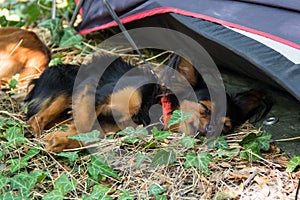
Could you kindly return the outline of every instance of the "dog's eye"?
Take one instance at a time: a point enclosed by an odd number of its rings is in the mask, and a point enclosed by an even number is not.
[[[201,105],[204,109],[204,113],[210,115],[211,114],[211,110],[205,105],[206,104],[200,103]]]

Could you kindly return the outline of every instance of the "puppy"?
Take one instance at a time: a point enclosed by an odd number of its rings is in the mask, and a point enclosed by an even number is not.
[[[186,121],[172,126],[170,129],[181,132],[185,132],[189,134],[206,135],[210,128],[216,129],[211,124],[212,112],[215,112],[215,106],[210,97],[209,91],[202,77],[190,62],[186,59],[174,54],[171,59],[169,66],[179,72],[179,76],[175,77],[174,83],[182,82],[182,79],[187,80],[191,85],[196,97],[196,101],[185,99],[183,99],[180,103],[173,93],[169,93],[163,101],[170,102],[171,108],[165,115],[165,129],[173,110],[182,110],[186,112],[190,112],[193,114]],[[230,133],[238,126],[244,123],[252,117],[257,116],[256,122],[265,116],[270,110],[272,106],[272,102],[264,90],[256,89],[252,89],[250,90],[235,94],[226,94],[226,116],[221,119],[223,122],[223,126],[222,133]],[[181,88],[176,85],[175,89],[177,94],[187,89]]]
[[[41,77],[32,81],[33,88],[28,95],[25,102],[28,106],[28,114],[27,112],[28,123],[32,128],[33,133],[37,136],[40,136],[46,126],[58,118],[69,109],[72,104],[74,121],[67,132],[56,132],[52,133],[46,137],[49,151],[59,152],[65,149],[78,147],[82,145],[80,142],[67,138],[67,136],[89,132],[95,129],[100,130],[102,134],[107,132],[116,131],[123,129],[130,125],[149,124],[150,120],[148,113],[149,108],[158,101],[154,98],[160,87],[156,84],[155,78],[144,70],[133,66],[125,62],[120,58],[114,55],[104,53],[94,57],[91,63],[81,67],[68,65],[53,66],[45,70]]]
[[[7,82],[11,79],[14,74],[20,74],[19,81],[25,85],[28,79],[32,79],[35,75],[39,75],[48,65],[51,58],[51,53],[48,47],[39,39],[37,35],[33,32],[18,28],[12,27],[6,27],[4,28],[0,28],[0,64],[0,80]]]

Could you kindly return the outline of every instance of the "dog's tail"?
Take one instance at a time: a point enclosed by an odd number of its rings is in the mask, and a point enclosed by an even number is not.
[[[62,94],[67,94],[65,95],[71,96],[77,72],[78,72],[79,66],[73,65],[60,64],[60,65],[50,67],[46,69],[38,79],[33,79],[30,83],[28,87],[29,92],[25,98],[24,102],[28,109],[27,114],[27,119],[39,112],[39,111],[47,101],[53,101],[57,97]]]

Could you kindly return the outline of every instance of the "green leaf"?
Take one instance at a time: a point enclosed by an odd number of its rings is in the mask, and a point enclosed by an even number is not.
[[[19,127],[9,127],[6,131],[7,135],[6,139],[7,139],[9,143],[15,146],[16,146],[26,143],[26,139],[22,133],[21,135],[21,128]]]
[[[62,195],[64,195],[68,193],[68,192],[76,189],[77,181],[74,179],[71,180],[73,181],[70,181],[66,174],[62,174],[55,182],[54,190],[55,189],[56,189],[60,191]]]
[[[6,192],[0,195],[0,199],[5,200],[26,200],[30,198],[23,197],[20,195],[16,196],[14,195],[10,192]]]
[[[70,139],[81,141],[85,143],[96,142],[97,142],[101,139],[99,139],[100,133],[98,130],[94,130],[88,133],[83,133],[72,136],[68,136],[69,140]]]
[[[78,155],[78,151],[73,151],[75,152],[62,152],[57,155],[63,157],[67,158],[69,163],[72,164],[77,160],[79,156]]]
[[[9,85],[10,90],[11,89],[15,89],[17,87],[18,81],[18,80],[14,78],[10,80]]]
[[[208,144],[209,149],[213,149],[215,148],[220,149],[225,148],[229,148],[229,146],[225,138],[225,136],[221,136],[217,138],[211,138],[206,141],[207,146]]]
[[[149,191],[150,189],[149,193],[153,195],[159,195],[163,193],[167,190],[166,188],[161,186],[158,184],[152,184],[151,186],[150,184]]]
[[[196,139],[189,136],[185,136],[181,138],[180,144],[187,148],[193,148],[195,144],[195,143],[199,142],[199,139]]]
[[[262,133],[258,135],[257,139],[258,145],[259,143],[259,148],[263,150],[264,151],[268,151],[270,147],[270,142],[272,135],[272,134],[266,132],[262,132]]]
[[[39,25],[40,26],[48,29],[51,33],[51,42],[55,44],[59,44],[61,36],[63,31],[62,30],[62,20],[57,18],[53,19],[51,19],[42,21]]]
[[[37,3],[38,2],[34,2],[30,4],[25,8],[27,9],[24,9],[23,13],[26,14],[27,18],[26,16],[26,23],[30,25],[34,23],[39,18],[40,14],[40,8]]]
[[[300,156],[296,156],[292,158],[288,163],[286,167],[286,171],[289,172],[293,172],[296,168],[296,167],[300,165]]]
[[[136,158],[136,163],[135,166],[137,170],[139,167],[140,167],[144,160],[148,158],[149,156],[146,154],[139,153]]]
[[[175,152],[172,150],[166,150],[160,149],[155,155],[150,166],[152,167],[166,165],[173,164],[176,160],[176,152]]]
[[[2,188],[3,188],[9,183],[10,179],[0,174],[0,190],[2,190]]]
[[[50,68],[51,66],[55,66],[59,64],[62,64],[63,62],[61,58],[52,58],[49,64]]]
[[[191,112],[185,113],[181,110],[176,110],[174,111],[173,112],[171,118],[169,120],[168,124],[168,128],[170,128],[170,126],[177,124],[181,122],[183,122],[191,116],[192,116],[192,113]]]
[[[212,157],[209,153],[205,152],[202,152],[198,154],[187,154],[186,156],[186,160],[184,164],[184,166],[185,168],[196,167],[200,169],[200,172],[206,175],[209,175],[210,173],[210,171],[208,167],[210,162],[212,161]]]
[[[39,154],[40,150],[38,147],[32,147],[22,159],[26,160],[27,161],[35,156],[35,155]]]
[[[134,198],[130,196],[130,192],[126,190],[119,190],[119,192],[124,193],[120,196],[118,196],[117,200],[134,200]]]
[[[140,126],[136,127],[136,131],[135,131],[137,136],[140,137],[147,137],[148,136],[148,132],[146,128],[144,127],[138,127]]]
[[[12,173],[13,173],[21,169],[22,168],[26,167],[28,164],[27,160],[26,160],[22,158],[21,159],[17,158],[18,159],[12,159],[7,162],[11,164],[11,169]]]
[[[245,150],[240,153],[240,157],[246,159],[250,161],[258,160],[260,158],[253,154],[256,154],[262,157],[262,154],[261,156],[259,145],[257,141],[247,144],[244,144],[243,146]]]
[[[154,127],[151,131],[153,135],[154,139],[158,140],[162,140],[162,141],[166,139],[171,133],[171,131],[167,130],[169,131],[160,131],[156,128],[158,127]]]
[[[134,144],[138,142],[139,140],[140,142],[140,139],[136,137],[126,137],[126,139],[125,137],[123,141],[126,143],[130,144]]]
[[[64,195],[57,189],[52,190],[50,193],[49,193],[43,196],[42,200],[62,200],[64,199]]]
[[[85,200],[100,200],[98,199],[105,200],[110,200],[113,198],[106,194],[111,190],[107,186],[99,184],[100,185],[96,185],[93,187],[93,191],[90,196],[86,195],[83,195],[82,199]]]
[[[218,149],[216,153],[217,156],[223,158],[229,158],[229,159],[233,158],[239,154],[240,150],[237,148],[220,148],[222,149]]]
[[[19,194],[23,197],[27,197],[30,193],[31,189],[33,189],[36,183],[37,182],[36,177],[32,176],[26,172],[23,172],[16,175],[10,179],[11,185],[11,189],[15,189],[19,191]]]
[[[118,132],[117,134],[119,135],[130,136],[134,134],[135,133],[135,129],[132,127],[127,127],[127,128],[123,130]]]
[[[116,179],[120,179],[120,178],[117,172],[115,171],[107,165],[102,162],[94,156],[91,156],[91,162],[88,166],[88,171],[92,178],[96,180],[98,180],[97,179],[99,172],[102,176],[103,175],[116,178]]]
[[[165,195],[156,195],[155,198],[157,200],[167,200],[167,196]]]
[[[63,30],[64,33],[59,44],[60,47],[65,47],[72,46],[78,44],[80,44],[81,43],[83,38],[82,37],[82,36],[77,33],[75,29],[71,27],[68,27]]]

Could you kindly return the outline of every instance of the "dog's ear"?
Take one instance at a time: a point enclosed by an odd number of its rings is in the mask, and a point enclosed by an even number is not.
[[[245,121],[249,119],[255,115],[258,115],[255,121],[259,121],[261,118],[265,117],[272,107],[273,103],[270,96],[266,93],[266,91],[258,89],[252,89],[250,90],[245,92],[239,93],[232,97],[232,99],[234,103],[240,110],[241,114],[242,114],[244,119],[243,120]]]
[[[192,63],[188,59],[181,57],[179,62],[178,64],[177,71],[190,83],[193,87],[197,85],[198,81],[197,72],[196,72],[194,67]]]

